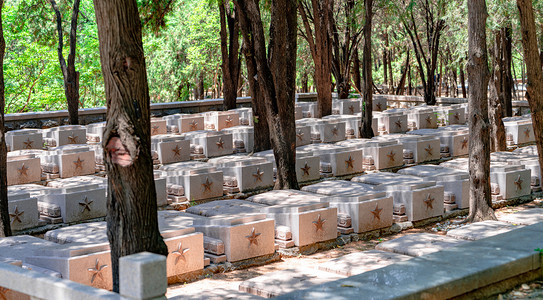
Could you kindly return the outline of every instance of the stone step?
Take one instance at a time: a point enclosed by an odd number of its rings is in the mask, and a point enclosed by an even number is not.
[[[506,222],[498,221],[488,220],[485,221],[474,223],[451,230],[447,232],[447,236],[452,237],[457,239],[472,240],[477,240],[490,237],[496,235],[507,232],[514,229],[518,227],[512,224]]]
[[[376,250],[369,250],[367,251],[353,253],[340,257],[318,265],[319,270],[333,273],[344,276],[350,276],[360,274],[369,271],[387,266],[391,264],[410,259],[413,257],[405,255]]]
[[[532,208],[525,210],[508,214],[504,214],[498,217],[499,220],[513,224],[522,225],[531,225],[539,222],[543,222],[543,208]]]
[[[469,241],[456,239],[452,237],[428,233],[418,233],[414,234],[411,234],[385,242],[378,244],[375,249],[380,250],[417,257],[423,255],[439,251],[460,245]]]

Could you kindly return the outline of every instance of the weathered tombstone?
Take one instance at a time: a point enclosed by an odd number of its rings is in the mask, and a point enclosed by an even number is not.
[[[311,144],[311,127],[309,126],[301,125],[297,125],[296,128],[296,145],[297,147],[306,145]]]
[[[508,146],[520,145],[536,141],[535,140],[535,135],[533,131],[533,127],[531,118],[521,117],[513,117],[509,118],[504,118],[503,120],[506,131],[506,139]]]
[[[375,96],[374,96],[372,100],[372,110],[375,111],[383,111],[387,110],[387,101],[385,97]]]
[[[455,124],[466,124],[465,111],[464,107],[459,104],[454,104],[456,105],[442,106],[435,107],[437,115],[437,120],[439,124],[443,126]]]
[[[355,115],[361,112],[361,99],[339,99],[337,100],[333,100],[332,105],[332,109],[335,114],[342,115]]]
[[[232,134],[219,131],[196,131],[192,132],[184,133],[184,137],[191,140],[191,150],[192,148],[192,144],[195,144],[201,146],[203,151],[202,154],[209,158],[214,157],[232,154],[233,152],[233,139]]]
[[[321,164],[321,173],[330,173],[336,176],[340,176],[364,172],[363,171],[362,156],[362,150],[358,150],[353,147],[348,147],[325,144],[313,144],[305,146],[297,148],[303,151],[307,151],[319,156]]]
[[[253,126],[254,124],[254,119],[253,115],[252,108],[245,107],[229,110],[232,111],[239,113],[240,125],[247,126]],[[296,115],[297,117],[299,112],[301,114],[301,112],[302,111],[298,112],[298,108],[296,111]]]
[[[93,123],[86,125],[86,138],[88,143],[100,144],[102,141],[106,125],[106,122],[99,122],[97,123]]]
[[[151,138],[151,149],[157,152],[160,163],[165,164],[186,161],[190,160],[190,141],[186,140],[182,137],[177,135],[156,135]]]
[[[530,195],[531,193],[531,173],[530,169],[525,169],[523,165],[513,166],[515,165],[493,166],[491,164],[491,170],[490,174],[491,182],[498,185],[501,197],[506,200],[523,196]]]
[[[246,152],[248,153],[253,152],[254,146],[254,128],[251,126],[237,126],[225,129],[224,128],[223,132],[232,134],[233,144],[234,149],[236,153],[242,153]]]
[[[346,134],[346,138],[351,139],[360,137],[359,133],[359,129],[361,122],[361,117],[358,113],[357,115],[332,115],[326,116],[322,119],[325,120],[335,120],[339,122],[343,122],[347,125],[345,130]]]
[[[413,107],[407,111],[408,119],[408,127],[413,130],[417,129],[432,128],[437,128],[437,118],[435,113],[432,108],[419,106],[421,107]]]
[[[253,190],[265,188],[273,186],[273,165],[264,158],[240,156],[226,156],[224,157],[209,159],[208,163],[216,167],[223,172],[224,176],[234,177],[236,180],[238,189],[243,192]]]
[[[17,153],[9,152],[7,160],[7,184],[10,185],[26,184],[28,183],[39,182],[41,179],[41,164],[40,158],[36,157],[35,154],[19,155]]]
[[[379,115],[378,124],[378,130],[380,134],[405,133],[408,129],[408,119],[406,113],[405,115],[405,110],[401,109],[392,109],[381,112]]]
[[[296,121],[297,126],[303,125],[311,127],[311,137],[312,141],[320,141],[324,143],[334,143],[340,141],[345,140],[346,136],[345,132],[346,126],[344,122],[336,120],[330,119],[315,119],[303,119]]]
[[[23,129],[19,130],[15,130],[6,132],[6,143],[9,151],[23,150],[30,149],[42,149],[44,145],[43,141],[42,130],[40,129]]]
[[[155,118],[151,119],[151,135],[160,135],[167,134],[167,125],[166,120],[158,119]]]
[[[94,174],[96,171],[95,151],[88,146],[80,145],[67,145],[54,148],[41,155],[41,163],[43,171],[47,173],[59,174],[61,178]]]
[[[387,141],[396,140],[403,145],[404,150],[403,154],[404,162],[408,164],[426,162],[440,159],[440,141],[438,137],[432,136],[423,136],[404,134],[406,135],[396,134],[395,135],[391,135],[375,137],[375,139],[380,141],[387,140]]]
[[[296,170],[297,178],[298,182],[304,182],[316,180],[320,179],[320,157],[315,155],[310,151],[304,151],[296,150]],[[273,164],[274,172],[275,173],[276,166],[275,163],[275,158],[272,150],[268,150],[266,151],[258,152],[253,154],[253,156],[266,158],[267,160]]]
[[[38,201],[56,205],[60,208],[62,217],[64,222],[68,223],[91,219],[105,216],[107,212],[106,203],[106,189],[96,184],[89,183],[76,186],[57,188],[49,188],[44,190],[42,195],[38,196],[37,195]]]
[[[178,133],[180,134],[192,131],[204,130],[205,126],[204,121],[204,116],[200,114],[173,114],[175,115],[164,116],[163,119],[166,120],[170,133]]]
[[[167,184],[172,185],[178,185],[183,187],[185,196],[190,201],[214,198],[219,197],[223,195],[223,172],[208,164],[193,162],[186,162],[184,163],[178,163],[162,166],[161,169],[167,172]]]
[[[12,191],[8,193],[8,212],[10,219],[10,223],[12,231],[18,231],[26,229],[35,227],[39,225],[39,216],[37,199],[33,197],[29,193],[22,191]]]
[[[43,130],[42,132],[44,141],[47,146],[52,147],[57,147],[65,145],[76,144],[86,144],[86,127],[81,125],[62,125],[64,126],[55,127]]]
[[[220,131],[224,129],[240,125],[239,120],[240,122],[240,117],[238,112],[234,111],[227,111],[223,112],[213,111],[204,113],[205,121],[205,129],[210,130],[215,130]]]

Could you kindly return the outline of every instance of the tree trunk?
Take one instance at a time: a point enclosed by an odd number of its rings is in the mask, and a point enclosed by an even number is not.
[[[461,65],[459,69],[461,85],[462,92],[463,98],[467,98],[467,92],[465,82],[464,67]]]
[[[536,144],[538,151],[540,168],[543,170],[543,134],[542,130],[543,126],[543,74],[541,66],[539,63],[539,57],[535,23],[533,6],[531,0],[517,0],[517,4],[520,14],[520,18],[524,59],[527,66],[527,96],[531,112]]]
[[[504,73],[503,88],[505,107],[505,114],[508,118],[512,116],[512,102],[513,86],[512,63],[512,30],[511,25],[509,22],[508,25],[502,28],[503,34],[502,32],[503,37],[502,41],[503,43],[502,50],[504,51],[503,55],[504,65]]]
[[[5,43],[2,24],[2,9],[4,0],[0,0],[0,237],[4,237],[11,236],[11,223],[8,206],[7,183],[7,149],[5,137],[4,115],[5,101],[5,93],[4,80],[3,65],[5,50]]]
[[[500,30],[495,32],[495,39],[494,48],[491,55],[493,63],[493,72],[492,70],[489,86],[489,118],[491,126],[491,151],[506,151],[506,134],[504,125],[502,120],[505,114],[505,97],[503,88],[504,86],[504,81],[506,80],[504,72],[505,69],[503,55],[504,53],[502,47],[504,43],[502,42],[503,38],[502,31]]]
[[[362,83],[360,73],[360,62],[358,49],[357,47],[354,51],[353,68],[352,73],[353,71],[353,82],[355,86],[359,91],[362,90]],[[371,64],[371,55],[370,57],[370,66]]]
[[[298,1],[298,10],[302,19],[302,23],[304,26],[304,33],[303,35],[308,43],[309,47],[314,63],[315,70],[314,77],[317,93],[317,115],[313,117],[321,118],[332,114],[332,94],[331,65],[332,55],[331,40],[328,31],[331,20],[332,9],[330,0],[311,0],[311,6],[305,1]],[[310,24],[311,19],[310,15],[313,15],[313,24],[314,34]]]
[[[55,13],[56,17],[57,28],[59,44],[57,49],[58,57],[63,77],[65,94],[67,102],[69,117],[69,123],[73,125],[79,124],[78,119],[79,97],[79,73],[75,69],[76,42],[77,38],[77,26],[79,11],[80,0],[75,0],[73,4],[70,31],[70,45],[68,59],[66,63],[63,53],[63,41],[62,18],[58,6],[54,0],[49,0]]]
[[[383,85],[388,85],[388,52],[387,48],[388,42],[388,35],[385,31],[384,37],[385,41],[385,46],[383,50]]]
[[[295,166],[296,139],[294,110],[295,102],[295,93],[297,34],[297,3],[293,0],[276,0],[271,3],[270,31],[268,49],[266,49],[266,40],[258,0],[234,0],[235,4],[243,22],[240,22],[244,40],[252,39],[254,48],[249,50],[254,54],[257,73],[257,79],[266,109],[266,116],[270,129],[270,138],[272,142],[277,169],[277,179],[275,185],[275,189],[298,189]]]
[[[360,136],[363,138],[371,138],[374,136],[372,126],[372,98],[373,94],[372,79],[371,54],[372,49],[371,40],[372,23],[373,13],[372,9],[373,4],[373,0],[364,0],[365,12],[365,24],[363,30],[364,43],[363,52],[363,76],[364,82],[363,95],[362,116],[360,132]]]
[[[150,126],[150,103],[145,62],[142,41],[141,23],[136,0],[95,0],[94,4],[98,29],[101,64],[104,80],[107,104],[106,125],[103,144],[108,183],[107,215],[108,237],[110,243],[114,291],[119,292],[119,257],[145,251],[166,255],[168,251],[158,228],[157,206],[151,153]]]
[[[223,86],[223,110],[236,109],[237,90],[241,65],[239,57],[239,23],[237,14],[234,7],[230,7],[230,1],[219,0],[218,3],[220,18],[220,33],[221,47]]]
[[[399,82],[398,87],[396,91],[396,95],[403,95],[405,91],[405,83],[409,67],[410,61],[410,51],[408,47],[407,50],[407,55],[406,60],[401,77]]]
[[[469,116],[468,120],[470,133],[469,154],[470,198],[470,211],[466,221],[478,221],[492,219],[496,219],[491,204],[490,177],[490,134],[489,129],[487,93],[489,77],[486,41],[486,24],[487,12],[485,0],[470,0],[468,4],[468,26],[469,55],[467,67],[469,87]]]

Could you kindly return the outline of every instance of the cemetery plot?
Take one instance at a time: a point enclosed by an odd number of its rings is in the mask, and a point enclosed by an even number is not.
[[[253,152],[254,148],[254,128],[251,126],[236,126],[230,128],[224,129],[223,132],[232,134],[234,153],[248,153]]]
[[[408,119],[406,113],[405,115],[405,110],[399,109],[391,109],[382,112],[379,114],[378,123],[378,130],[380,135],[384,134],[405,133],[408,129]]]
[[[19,155],[15,155],[17,154],[12,152],[8,154],[7,163],[7,184],[10,185],[26,184],[28,183],[39,182],[41,179],[41,168],[40,159],[35,154]]]
[[[190,139],[191,143],[191,153],[196,155],[201,154],[208,158],[232,154],[233,152],[233,139],[232,134],[223,132],[211,131],[196,131],[190,132],[184,134],[185,139]],[[194,149],[192,144],[195,144]]]
[[[207,162],[216,167],[223,172],[225,178],[232,177],[238,185],[231,184],[233,179],[225,180],[224,184],[226,187],[238,187],[241,192],[252,190],[266,188],[273,185],[273,165],[264,158],[249,157],[241,156],[228,156],[211,159]]]
[[[6,143],[9,151],[23,150],[32,149],[43,149],[44,144],[43,142],[42,129],[22,129],[20,130],[14,130],[6,132]]]
[[[213,111],[204,113],[205,121],[205,129],[210,130],[215,130],[220,131],[224,129],[240,125],[239,120],[240,122],[240,117],[238,112],[234,111],[229,111],[223,112]]]
[[[165,164],[190,160],[190,140],[185,140],[182,136],[168,135],[157,135],[152,137],[151,142],[151,149],[157,152],[160,163]]]
[[[340,176],[364,172],[363,171],[362,156],[362,150],[357,150],[352,147],[344,147],[335,145],[319,144],[314,144],[310,145],[304,146],[298,148],[299,150],[311,152],[320,157],[320,167],[321,173],[327,173],[336,176]]]
[[[55,127],[48,129],[42,130],[43,138],[45,144],[49,147],[57,147],[65,145],[76,144],[86,144],[86,127],[81,125],[65,125],[63,126]]]
[[[304,182],[316,180],[320,179],[320,157],[315,155],[310,151],[304,151],[296,150],[296,170],[297,178],[298,182]],[[268,150],[266,151],[258,152],[253,154],[253,156],[266,158],[268,161],[273,163],[274,175],[276,171],[275,162],[275,158],[272,150]]]

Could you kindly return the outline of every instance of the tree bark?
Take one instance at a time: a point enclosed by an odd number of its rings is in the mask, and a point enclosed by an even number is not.
[[[540,168],[543,170],[543,134],[542,130],[543,126],[543,74],[541,66],[539,63],[539,54],[536,34],[536,30],[533,6],[531,0],[517,0],[517,4],[520,14],[520,18],[522,37],[522,41],[525,63],[527,67],[527,97],[530,107],[536,143],[539,159]]]
[[[76,42],[77,38],[77,26],[79,11],[80,0],[75,0],[73,4],[70,31],[70,40],[68,60],[66,63],[63,53],[63,42],[62,19],[61,14],[55,0],[49,0],[56,15],[57,28],[59,44],[57,49],[59,62],[63,76],[65,94],[67,102],[69,117],[69,123],[73,125],[79,124],[78,118],[79,98],[79,73],[75,69]]]
[[[253,52],[255,59],[258,81],[266,109],[266,116],[270,129],[270,138],[272,142],[277,169],[277,179],[275,185],[275,189],[298,189],[295,166],[296,137],[294,111],[295,98],[297,23],[297,4],[295,0],[276,0],[271,3],[271,12],[269,42],[267,50],[262,20],[258,0],[235,0],[234,2],[240,15],[245,21],[240,23],[244,40],[253,39]]]
[[[364,0],[365,12],[365,24],[363,30],[364,43],[363,52],[363,78],[364,82],[363,95],[362,116],[360,132],[360,136],[363,138],[371,138],[374,136],[372,126],[372,98],[373,94],[372,79],[371,54],[372,51],[371,38],[373,11],[373,0]]]
[[[488,105],[487,94],[489,75],[486,41],[486,19],[488,15],[485,0],[470,0],[468,4],[468,39],[469,43],[467,71],[468,69],[469,95],[468,106],[469,116],[468,120],[470,133],[469,154],[470,198],[470,211],[466,221],[478,221],[492,219],[496,219],[491,204],[490,177],[490,129],[488,117]]]
[[[512,74],[512,29],[509,21],[508,25],[502,28],[502,34],[503,38],[502,41],[503,45],[502,48],[503,52],[504,68],[504,73],[503,88],[505,107],[505,115],[510,118],[513,114],[512,113],[513,75]]]
[[[354,51],[353,68],[352,70],[353,74],[353,82],[355,86],[359,91],[362,90],[362,81],[360,73],[360,61],[358,49],[357,47]],[[370,57],[370,65],[371,63],[371,55]]]
[[[313,59],[315,68],[314,77],[317,93],[317,114],[315,117],[320,118],[332,114],[332,95],[331,64],[332,54],[331,41],[328,32],[330,26],[332,10],[330,0],[311,0],[311,5],[306,1],[298,1],[298,10],[300,14],[304,28],[302,35],[307,42]],[[313,22],[313,30],[309,24]]]
[[[221,48],[223,84],[223,110],[236,109],[237,90],[241,65],[239,57],[239,23],[237,14],[235,8],[230,6],[230,1],[219,0],[218,3],[220,18],[220,32]]]
[[[2,9],[4,0],[0,0],[0,237],[4,237],[11,236],[11,223],[8,206],[7,179],[7,149],[5,137],[5,132],[6,132],[4,124],[5,92],[4,80],[3,65],[5,50],[5,41],[3,33],[2,20]]]
[[[410,63],[410,50],[411,49],[407,48],[407,55],[405,63],[401,77],[399,82],[398,87],[396,91],[396,95],[403,95],[405,91],[405,83],[409,67]]]
[[[491,55],[493,63],[493,72],[492,70],[489,86],[489,118],[491,126],[491,151],[506,151],[506,134],[504,125],[502,120],[505,115],[505,101],[504,82],[506,79],[505,72],[505,65],[503,57],[504,53],[502,47],[504,43],[502,42],[503,38],[502,31],[500,30],[495,32],[495,39],[494,48]]]
[[[108,238],[110,242],[114,292],[119,290],[119,257],[145,251],[166,255],[168,251],[159,231],[158,224],[156,194],[151,153],[150,128],[150,102],[142,40],[141,24],[136,0],[94,0],[99,39],[99,48],[107,102],[106,125],[103,144],[108,183],[107,216]]]
[[[467,98],[467,92],[465,82],[464,67],[461,65],[459,69],[461,85],[462,92],[463,98]]]

